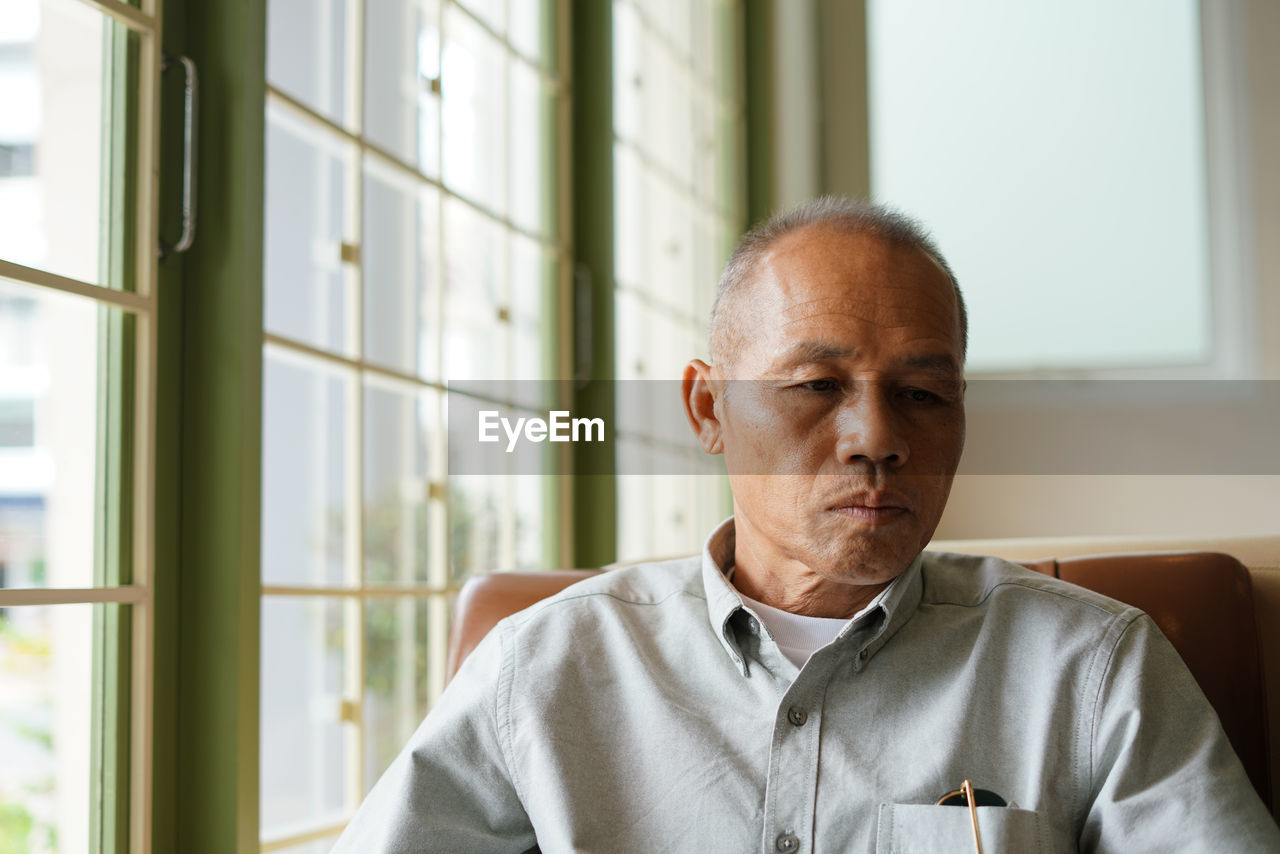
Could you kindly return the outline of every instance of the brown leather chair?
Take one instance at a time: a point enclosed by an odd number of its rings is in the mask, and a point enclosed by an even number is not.
[[[1273,808],[1267,712],[1260,651],[1249,571],[1229,555],[1203,552],[1093,556],[1023,562],[1029,568],[1096,591],[1145,610],[1171,641],[1218,713],[1227,734],[1262,800]],[[497,572],[474,577],[465,584],[455,609],[447,672],[451,679],[461,662],[499,620],[600,571],[596,570],[560,570],[536,572]]]

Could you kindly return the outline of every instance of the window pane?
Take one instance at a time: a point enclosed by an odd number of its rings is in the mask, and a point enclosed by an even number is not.
[[[349,23],[354,10],[353,0],[272,0],[267,5],[267,78],[268,82],[338,124],[349,124],[355,117],[350,102],[350,73],[348,69],[352,54],[350,41],[353,30]]]
[[[644,83],[645,122],[641,130],[641,144],[664,173],[683,183],[690,182],[692,171],[691,146],[692,120],[692,107],[689,101],[691,87],[685,70],[676,65],[667,45],[651,32],[647,37],[645,51],[650,61]]]
[[[868,5],[872,183],[877,198],[901,207],[930,225],[965,290],[971,321],[970,369],[1076,368],[1202,362],[1209,356],[1209,298],[1204,126],[1198,3],[1193,0],[1156,0],[1011,3],[877,0]]]
[[[439,141],[440,99],[438,91],[440,72],[439,4],[434,0],[385,0],[365,4],[365,131],[368,139],[407,163],[417,165],[426,175],[437,176],[439,171]]]
[[[0,42],[0,258],[95,284],[123,285],[109,280],[105,267],[110,255],[120,255],[120,245],[112,246],[120,231],[107,228],[106,200],[101,193],[108,166],[108,140],[103,124],[107,69],[104,45],[123,30],[85,4],[71,0],[8,0],[1,15],[6,29]]]
[[[514,400],[535,407],[543,406],[545,390],[532,381],[548,379],[546,341],[550,319],[545,316],[545,300],[555,272],[553,261],[536,241],[519,235],[512,235],[510,243],[511,261],[511,305],[512,361],[509,369],[511,378],[524,382],[513,383]]]
[[[92,788],[92,754],[95,699],[93,692],[94,611],[120,607],[85,605],[0,608],[0,758],[0,839],[11,851],[89,851],[89,823]]]
[[[0,398],[0,448],[25,448],[34,446],[34,400],[12,400]]]
[[[613,120],[615,135],[634,143],[639,140],[646,121],[644,94],[646,89],[646,70],[647,66],[645,30],[635,9],[628,3],[617,0],[613,3],[612,32],[612,55],[614,116]]]
[[[432,380],[438,375],[439,322],[438,318],[439,194],[434,188],[419,183],[390,167],[371,159],[366,161],[364,208],[364,354],[366,361]]]
[[[645,441],[621,438],[619,442],[619,519],[629,523],[619,526],[618,560],[627,561],[686,553],[695,548],[728,513],[722,463],[703,454],[685,453]]]
[[[365,777],[366,791],[371,788],[409,739],[427,712],[429,655],[428,638],[429,601],[421,598],[402,598],[394,600],[370,599],[366,606],[365,647],[366,662],[363,719],[365,738]]]
[[[264,360],[263,495],[262,572],[264,583],[282,585],[310,584],[333,585],[344,584],[346,551],[349,545],[347,505],[348,421],[352,403],[350,381],[323,364],[276,348],[267,348]]]
[[[651,373],[649,362],[653,346],[653,341],[647,309],[636,294],[628,290],[619,290],[614,294],[615,336],[615,373],[618,380],[632,380],[656,378],[656,374]]]
[[[428,500],[430,484],[432,437],[440,418],[438,395],[433,390],[417,391],[370,379],[366,381],[364,404],[364,576],[366,584],[407,584],[428,582]]]
[[[500,35],[505,35],[506,25],[507,0],[456,0],[488,27]]]
[[[614,189],[614,208],[615,278],[619,285],[634,289],[642,288],[649,282],[646,246],[646,229],[652,218],[648,212],[648,178],[638,156],[630,146],[616,142],[613,149]]]
[[[353,603],[320,597],[288,598],[266,596],[262,601],[261,676],[261,823],[264,836],[282,835],[315,822],[344,819],[348,805],[345,799],[346,778],[353,770],[346,764],[342,699],[345,684],[344,651],[349,641],[344,606],[354,607]]]
[[[693,6],[705,4],[712,0],[697,0],[693,3],[668,0],[645,0],[642,5],[647,6],[656,35],[668,43],[678,62],[686,66],[691,63],[690,48],[690,30],[691,22],[690,11]]]
[[[263,572],[267,601],[283,601],[287,585],[351,587],[351,600],[302,618],[303,603],[263,607],[263,838],[273,846],[342,821],[407,740],[443,686],[449,612],[458,581],[474,571],[541,563],[545,525],[541,476],[522,487],[505,474],[453,482],[446,477],[442,382],[496,381],[485,393],[507,397],[511,378],[542,379],[550,368],[546,343],[558,314],[548,307],[560,275],[556,225],[558,96],[538,63],[551,56],[553,12],[565,6],[537,0],[323,0],[293,44],[273,55],[286,36],[273,28],[268,57],[272,84],[343,125],[341,134],[276,95],[268,95],[266,281],[263,480]],[[268,689],[269,673],[309,668],[329,681]],[[272,24],[307,14],[302,0],[270,0]],[[288,736],[311,744],[266,744],[290,719],[305,721]],[[364,41],[361,74],[352,74],[350,41],[361,30]],[[280,849],[301,852],[327,850],[327,841]],[[532,382],[520,385],[540,398],[545,389]],[[310,347],[326,350],[339,359],[318,359]],[[302,67],[283,68],[301,51]]]
[[[660,180],[653,184],[654,222],[650,232],[653,241],[650,245],[653,279],[649,284],[651,295],[674,311],[683,313],[691,299],[694,288],[690,287],[694,270],[692,260],[690,208],[684,186],[678,189]],[[698,282],[696,286],[704,289],[715,286]]]
[[[656,507],[653,491],[654,477],[639,473],[653,470],[654,462],[651,449],[644,443],[619,437],[617,444],[617,465],[620,473],[617,479],[617,516],[619,520],[617,550],[619,560],[636,560],[663,556],[652,541],[657,534]]]
[[[549,26],[551,10],[549,0],[510,0],[509,19],[509,39],[513,47],[523,56],[544,65],[548,63],[554,55],[554,47],[552,43],[553,27]]]
[[[481,28],[474,20],[454,6],[447,6],[445,17],[445,44],[442,69],[444,138],[443,175],[447,187],[501,216],[506,214],[506,145],[507,55],[501,44]]]
[[[486,475],[451,475],[449,479],[449,507],[450,583],[459,583],[471,575],[511,567],[504,559],[510,553],[509,540],[503,540],[509,531],[503,520],[510,517],[506,511],[508,479],[500,476]]]
[[[506,302],[506,235],[500,225],[461,202],[449,198],[444,206],[445,263],[444,379],[448,382],[470,379],[489,381],[505,379],[507,375],[509,334],[509,309]]]
[[[0,562],[0,587],[87,587],[95,585],[95,536],[98,507],[108,500],[108,489],[120,490],[119,481],[99,479],[105,468],[98,436],[112,436],[111,456],[119,457],[119,429],[109,429],[99,404],[100,334],[106,324],[118,325],[125,319],[121,311],[100,306],[92,300],[0,279],[0,419]],[[126,499],[118,493],[109,499],[114,505]]]
[[[554,100],[549,91],[545,90],[541,76],[533,69],[522,62],[512,62],[511,68],[510,168],[511,172],[510,197],[510,216],[515,225],[533,233],[548,234],[553,224],[550,202],[555,179],[550,130],[554,115]]]
[[[744,223],[742,185],[743,107],[741,76],[725,46],[739,40],[741,4],[728,0],[673,3],[666,0],[614,0],[614,149],[615,373],[619,380],[671,380],[679,377],[688,358],[705,354],[705,330],[718,276],[728,251],[721,234],[739,235]],[[710,527],[701,523],[719,516],[724,502],[717,489],[697,488],[694,460],[674,457],[668,447],[687,442],[685,427],[665,417],[667,400],[651,401],[664,384],[632,382],[618,396],[618,558],[637,559],[697,550]]]
[[[721,265],[726,256],[720,237],[717,220],[712,212],[702,209],[693,211],[691,240],[693,273],[696,281],[718,281]],[[690,301],[686,305],[695,324],[696,353],[705,354],[707,344],[705,339],[715,292],[714,288],[700,288],[695,290]]]
[[[350,151],[326,130],[306,125],[283,107],[267,106],[264,250],[265,282],[265,323],[268,331],[323,349],[347,353],[354,345],[350,324],[349,296],[354,286],[354,266],[344,262],[344,244],[353,245],[356,238],[347,222],[349,189],[354,171]]]
[[[544,475],[522,475],[513,476],[513,510],[515,515],[513,537],[513,569],[548,569],[544,553],[544,541],[546,537],[548,509],[548,477]]]

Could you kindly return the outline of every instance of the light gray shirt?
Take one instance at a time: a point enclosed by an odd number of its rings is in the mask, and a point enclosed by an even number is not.
[[[986,852],[1280,851],[1280,832],[1252,788],[1204,695],[1158,628],[1139,610],[998,559],[925,552],[874,609],[855,620],[799,669],[786,658],[722,573],[734,555],[732,521],[716,530],[702,556],[603,573],[500,623],[470,656],[437,705],[371,793],[336,846],[335,852],[598,852],[937,852],[974,850],[968,809],[933,804],[968,778],[1014,805],[977,809]]]

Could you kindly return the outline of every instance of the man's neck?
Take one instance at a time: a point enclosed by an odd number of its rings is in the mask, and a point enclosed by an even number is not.
[[[735,549],[733,585],[742,594],[778,609],[807,616],[849,619],[870,604],[893,580],[870,584],[856,584],[825,579],[798,561],[784,559],[766,566],[739,543]]]
[[[847,584],[810,574],[802,579],[782,579],[771,572],[759,572],[744,571],[744,567],[738,566],[733,573],[733,585],[741,594],[778,609],[810,617],[828,617],[848,620],[871,603],[892,581],[887,581],[877,584]]]

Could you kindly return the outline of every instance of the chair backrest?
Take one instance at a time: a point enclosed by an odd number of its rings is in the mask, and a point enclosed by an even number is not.
[[[1139,608],[1149,614],[1175,647],[1220,717],[1222,725],[1261,798],[1272,807],[1267,713],[1262,666],[1249,572],[1232,557],[1218,553],[1190,552],[1092,556],[1024,562],[1025,567],[1090,589]],[[600,570],[555,570],[534,572],[495,572],[471,578],[461,591],[454,614],[448,662],[449,679],[487,632],[501,619],[594,574]]]

